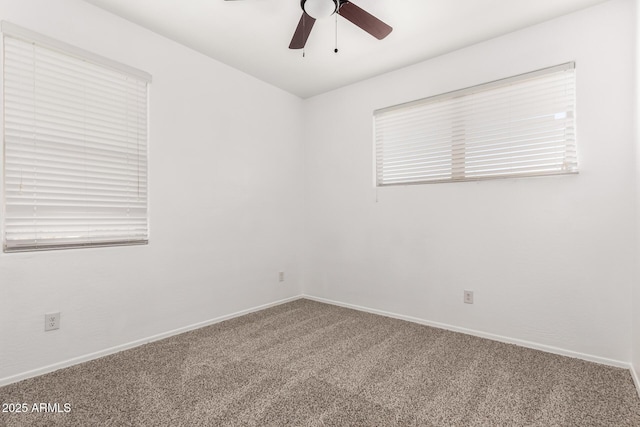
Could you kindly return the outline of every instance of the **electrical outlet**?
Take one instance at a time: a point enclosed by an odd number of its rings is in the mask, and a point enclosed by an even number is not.
[[[464,291],[464,303],[469,304],[473,304],[474,302],[474,296],[473,291],[465,290]]]
[[[45,314],[45,331],[49,331],[59,329],[60,327],[60,312],[56,312],[58,313],[51,313]]]
[[[285,274],[282,270],[280,273],[279,271],[279,282],[284,282],[285,280]]]

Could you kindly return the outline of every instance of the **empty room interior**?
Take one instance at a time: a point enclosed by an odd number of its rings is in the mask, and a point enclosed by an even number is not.
[[[638,149],[638,34],[640,10],[637,0],[307,0],[0,0],[2,35],[2,99],[0,309],[0,425],[209,425],[640,426],[640,153]]]

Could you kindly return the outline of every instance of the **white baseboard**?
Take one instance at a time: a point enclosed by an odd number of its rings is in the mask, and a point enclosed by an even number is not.
[[[42,375],[64,368],[106,356],[186,332],[204,327],[247,314],[304,298],[311,300],[393,318],[475,336],[492,340],[520,346],[615,367],[629,369],[639,395],[640,397],[640,376],[630,363],[620,361],[587,354],[527,341],[460,327],[380,310],[309,295],[304,294],[254,307],[223,316],[183,327],[159,334],[64,361],[33,370],[0,379],[0,387],[26,379]]]
[[[310,295],[302,295],[302,298],[370,313],[438,328],[466,334],[492,340],[560,355],[620,368],[629,369],[635,374],[631,368],[630,363],[601,357],[532,342],[479,331],[413,317],[347,303],[340,302]],[[639,384],[637,376],[635,376],[636,386]]]
[[[183,327],[113,347],[70,359],[40,368],[0,379],[0,387],[20,381],[52,372],[64,368],[106,356],[146,344],[186,332],[204,327],[237,317],[300,299],[303,297],[299,295],[293,297],[254,307],[205,321]]]

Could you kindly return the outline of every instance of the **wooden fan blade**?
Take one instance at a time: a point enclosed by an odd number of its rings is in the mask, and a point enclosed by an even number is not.
[[[392,27],[350,2],[344,2],[339,9],[339,15],[340,15],[365,31],[380,40],[384,38],[390,34],[392,30]]]
[[[289,46],[290,49],[299,49],[304,48],[311,31],[316,20],[307,14],[303,12],[303,13],[296,29]]]

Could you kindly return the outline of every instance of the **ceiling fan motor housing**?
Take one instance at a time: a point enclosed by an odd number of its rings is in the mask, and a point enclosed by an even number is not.
[[[305,13],[313,18],[318,19],[330,16],[337,12],[338,8],[338,0],[301,0],[301,6]]]

